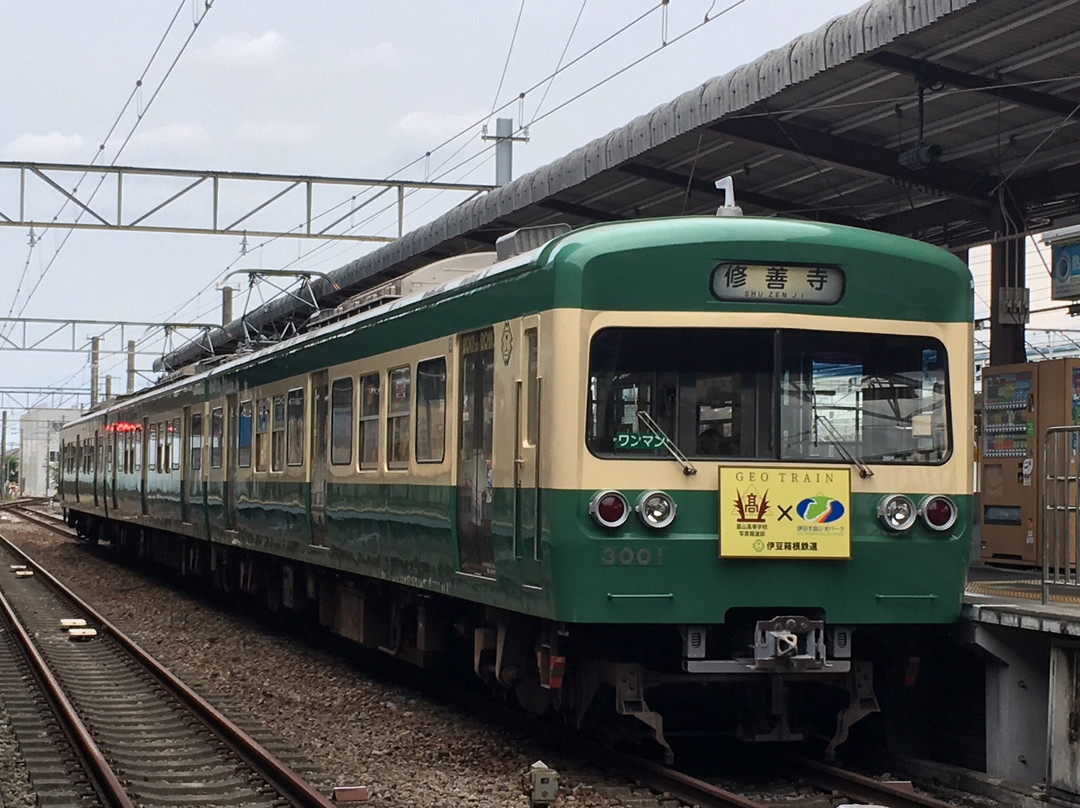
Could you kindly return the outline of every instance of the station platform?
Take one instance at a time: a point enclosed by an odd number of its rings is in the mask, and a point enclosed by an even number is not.
[[[985,661],[986,772],[991,776],[1027,785],[1044,785],[1047,795],[1072,804],[1080,802],[1080,586],[1051,586],[1049,603],[1042,604],[1042,570],[992,567],[976,562],[970,566],[957,639]]]
[[[964,600],[963,615],[965,620],[1022,628],[1026,630],[1043,631],[1080,638],[1080,586],[1051,586],[1049,604],[1042,605],[1042,585],[1041,570],[1022,569],[1014,570],[977,564],[970,567]]]

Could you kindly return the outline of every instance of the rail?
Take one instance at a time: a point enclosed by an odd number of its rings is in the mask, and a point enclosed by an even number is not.
[[[1049,427],[1044,436],[1041,472],[1043,483],[1041,534],[1042,584],[1042,604],[1050,603],[1052,587],[1080,587],[1080,571],[1077,567],[1077,560],[1080,556],[1080,475],[1078,471],[1078,447],[1080,443],[1080,426]]]
[[[42,580],[64,600],[86,615],[88,622],[109,638],[168,692],[217,736],[224,747],[231,750],[280,795],[278,803],[303,808],[333,808],[334,804],[278,758],[163,666],[141,647],[39,564],[23,550],[1,535],[0,548],[33,571],[35,580]],[[133,806],[116,776],[104,761],[106,757],[92,744],[79,744],[88,750],[87,755],[101,760],[101,766],[95,768],[96,775],[107,783],[111,777],[112,785],[108,790],[111,806]],[[91,740],[91,734],[81,722],[42,659],[39,674],[59,700],[67,704],[66,726],[74,727],[79,740]],[[20,622],[12,609],[9,618],[15,626]],[[0,594],[0,610],[6,611],[4,598]]]

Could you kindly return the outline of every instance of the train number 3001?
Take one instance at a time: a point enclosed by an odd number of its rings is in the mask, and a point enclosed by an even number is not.
[[[662,566],[664,562],[664,549],[643,547],[638,548],[628,547],[617,548],[613,547],[604,547],[601,552],[600,562],[601,566]]]

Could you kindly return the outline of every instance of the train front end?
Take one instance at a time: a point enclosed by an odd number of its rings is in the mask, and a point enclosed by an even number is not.
[[[831,728],[830,753],[855,721],[876,709],[870,658],[901,657],[887,649],[913,627],[954,622],[959,616],[971,543],[972,313],[970,273],[955,257],[926,245],[880,234],[809,223],[693,219],[654,222],[629,230],[582,231],[573,249],[554,250],[551,264],[581,278],[575,303],[557,308],[554,333],[584,337],[559,344],[553,401],[575,402],[581,428],[551,434],[550,556],[558,617],[572,627],[564,644],[597,659],[587,679],[612,685],[618,711],[642,720],[666,747],[658,704],[664,694],[716,692],[715,700],[693,696],[694,711],[731,724],[747,740],[799,739],[808,721],[825,706]]]

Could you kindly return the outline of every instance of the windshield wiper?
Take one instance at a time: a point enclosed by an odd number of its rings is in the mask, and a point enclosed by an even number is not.
[[[860,476],[865,479],[871,477],[874,473],[872,469],[852,452],[844,442],[842,437],[827,417],[820,414],[814,414],[815,422],[820,423],[824,426],[830,441],[836,448],[843,458],[858,468]]]
[[[682,465],[684,475],[689,476],[696,474],[697,470],[689,461],[687,457],[682,453],[647,411],[638,410],[635,415],[648,429],[664,438],[664,444],[672,458]]]

